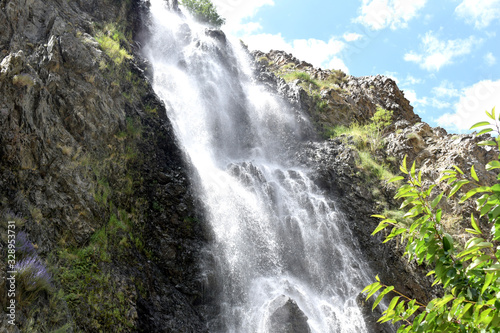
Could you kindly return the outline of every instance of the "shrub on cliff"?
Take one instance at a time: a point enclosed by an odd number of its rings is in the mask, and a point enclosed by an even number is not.
[[[421,264],[425,263],[434,279],[434,284],[442,284],[444,291],[443,297],[436,298],[425,304],[401,294],[391,286],[386,286],[377,276],[377,282],[366,287],[367,298],[379,292],[372,308],[377,306],[386,294],[395,295],[378,322],[402,322],[397,332],[500,332],[500,182],[492,186],[481,186],[473,165],[468,176],[458,167],[444,171],[439,182],[446,182],[445,190],[435,193],[438,185],[423,186],[422,173],[417,171],[415,163],[408,170],[405,157],[401,169],[405,176],[394,177],[392,181],[407,179],[407,183],[399,188],[396,197],[404,200],[400,208],[408,212],[404,216],[411,219],[411,223],[403,225],[392,219],[379,215],[373,216],[383,219],[373,233],[374,235],[388,227],[393,228],[387,236],[385,242],[400,236],[406,243],[405,255]],[[476,213],[471,214],[470,227],[466,230],[471,236],[463,248],[451,235],[447,233],[442,223],[444,219],[440,203],[445,196],[450,198],[457,194],[464,185],[472,186],[470,190],[461,197],[461,203],[474,199]],[[495,123],[481,122],[471,128],[492,125],[500,135],[499,121],[494,110],[487,114]],[[500,148],[500,137],[478,143],[482,145]],[[486,170],[500,169],[500,157],[496,160],[489,162],[486,166]],[[479,134],[489,133],[493,128],[487,128]]]
[[[219,28],[225,23],[225,19],[221,18],[217,12],[216,8],[210,0],[181,0],[181,4],[188,9],[191,14],[198,20],[202,22],[206,23],[217,28]]]

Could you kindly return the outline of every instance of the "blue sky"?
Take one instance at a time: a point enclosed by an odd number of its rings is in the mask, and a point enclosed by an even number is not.
[[[286,0],[213,0],[220,13],[228,21],[223,28],[227,33],[240,38],[252,49],[267,51],[277,49],[289,52],[298,58],[309,62],[317,67],[339,69],[356,76],[383,74],[394,78],[422,119],[433,126],[442,126],[451,133],[465,133],[472,124],[485,119],[484,111],[496,105],[500,112],[500,0],[362,0],[340,1],[311,0],[307,1]]]

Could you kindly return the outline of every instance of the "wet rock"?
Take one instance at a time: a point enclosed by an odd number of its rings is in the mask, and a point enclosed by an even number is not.
[[[221,30],[217,29],[206,29],[205,32],[206,35],[211,37],[215,39],[219,42],[224,45],[226,44],[226,37],[225,33]]]
[[[268,328],[270,332],[277,333],[310,333],[311,331],[309,326],[307,323],[308,318],[298,306],[294,300],[284,295],[282,295],[272,301],[270,307],[274,309],[269,319]]]
[[[166,114],[165,106],[156,95],[145,76],[147,63],[139,60],[125,61],[118,69],[105,54],[94,37],[99,28],[111,23],[128,28],[129,34],[146,38],[147,33],[140,33],[141,16],[147,8],[142,1],[80,0],[76,1],[34,0],[20,0],[0,4],[0,21],[6,23],[0,32],[0,208],[0,223],[4,218],[5,212],[12,211],[25,219],[21,230],[28,234],[42,260],[50,265],[56,290],[62,289],[69,298],[59,297],[55,301],[50,294],[40,298],[17,323],[20,330],[56,330],[66,325],[69,331],[135,331],[206,332],[203,318],[193,304],[199,304],[202,297],[199,268],[195,265],[205,241],[205,232],[189,180],[188,163],[180,149]],[[106,232],[106,247],[94,247],[93,253],[101,251],[102,257],[92,258],[93,269],[86,262],[79,277],[89,279],[79,294],[68,289],[76,286],[59,275],[70,276],[78,256],[72,254],[67,258],[59,254],[78,249],[83,253],[93,241],[96,231],[107,229],[112,216],[130,222],[126,232],[114,229],[113,233]],[[133,50],[134,46],[122,41],[122,47]],[[129,73],[133,80],[133,84],[122,73]],[[4,241],[0,239],[0,250],[5,247]],[[142,56],[137,52],[134,56],[138,60]],[[138,132],[130,134],[131,127]]]

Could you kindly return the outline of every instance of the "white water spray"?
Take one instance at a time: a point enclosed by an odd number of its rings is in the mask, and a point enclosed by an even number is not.
[[[307,130],[307,119],[253,80],[249,56],[239,43],[230,41],[203,26],[168,11],[163,0],[151,0],[153,36],[147,48],[154,70],[154,89],[168,105],[168,115],[174,126],[178,139],[200,177],[199,195],[206,208],[215,239],[211,251],[216,259],[220,292],[217,298],[217,318],[210,318],[211,331],[242,333],[271,333],[278,304],[283,297],[293,300],[307,317],[311,332],[318,333],[336,332],[349,333],[367,332],[366,327],[355,301],[360,289],[369,282],[369,270],[353,246],[352,237],[343,225],[344,220],[332,201],[324,196],[308,177],[308,170],[296,165],[291,157]]]

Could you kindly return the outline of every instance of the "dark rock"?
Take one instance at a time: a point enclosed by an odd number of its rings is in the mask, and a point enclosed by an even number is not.
[[[221,30],[217,29],[206,29],[205,32],[206,35],[211,37],[215,39],[221,43],[223,45],[227,44],[226,43],[226,37],[225,33]]]
[[[269,319],[269,331],[275,333],[310,333],[311,331],[309,326],[307,323],[308,318],[298,306],[294,300],[284,295],[282,295],[273,300],[270,307],[274,309]]]

